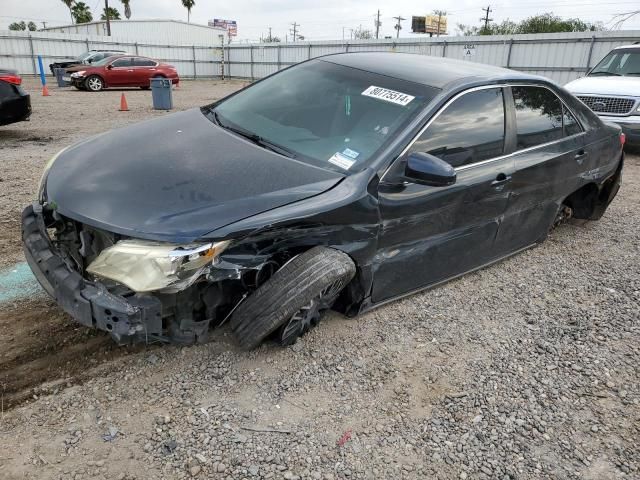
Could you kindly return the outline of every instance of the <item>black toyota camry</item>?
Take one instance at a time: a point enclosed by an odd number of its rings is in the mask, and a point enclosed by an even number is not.
[[[23,212],[23,235],[26,257],[40,283],[77,322],[109,332],[117,342],[159,341],[187,343],[205,340],[209,329],[228,322],[242,347],[253,348],[268,338],[287,346],[318,322],[325,310],[332,308],[350,316],[497,261],[543,241],[552,227],[568,217],[599,220],[619,189],[623,160],[621,128],[606,124],[569,93],[546,79],[495,67],[426,56],[388,53],[353,53],[321,57],[288,68],[215,103],[102,134],[63,150],[51,159],[43,174],[38,201]]]

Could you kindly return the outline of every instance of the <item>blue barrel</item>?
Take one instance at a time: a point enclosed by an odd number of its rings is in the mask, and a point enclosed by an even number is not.
[[[66,69],[64,68],[54,68],[54,71],[58,87],[65,87],[67,86],[67,82],[65,82],[64,77],[63,79]]]
[[[172,95],[172,83],[170,79],[160,78],[152,78],[150,81],[152,93],[153,108],[159,110],[170,110],[173,108]]]

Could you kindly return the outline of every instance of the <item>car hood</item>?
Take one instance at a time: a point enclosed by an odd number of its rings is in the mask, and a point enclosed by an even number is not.
[[[640,76],[636,77],[622,76],[595,76],[593,77],[582,77],[566,84],[565,88],[574,95],[584,94],[603,95],[640,96]]]
[[[66,69],[67,72],[73,72],[77,71],[86,70],[89,68],[95,68],[91,66],[84,64],[80,64],[76,62],[73,62],[69,64],[69,65]]]
[[[309,165],[264,149],[213,124],[196,108],[109,132],[87,140],[62,152],[49,170],[46,185],[47,200],[63,215],[98,228],[134,237],[165,241],[190,242],[216,229],[250,216],[319,194],[331,188],[345,177],[341,174]]]

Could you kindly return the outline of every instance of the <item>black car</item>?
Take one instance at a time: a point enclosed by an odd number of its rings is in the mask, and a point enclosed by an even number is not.
[[[21,86],[22,80],[16,71],[0,69],[0,126],[22,121],[28,120],[31,114],[31,108],[30,97]]]
[[[80,65],[89,65],[114,55],[125,55],[126,51],[114,50],[90,50],[73,59],[60,61],[52,63],[49,65],[51,73],[55,76],[55,68],[67,68]]]
[[[322,57],[288,68],[215,103],[106,133],[72,146],[53,158],[43,176],[38,202],[23,212],[23,239],[28,262],[44,288],[80,323],[110,332],[116,341],[171,341],[187,343],[205,339],[209,328],[229,322],[240,344],[251,349],[269,337],[286,346],[317,323],[325,309],[333,308],[350,316],[497,261],[543,241],[552,227],[566,217],[599,220],[619,189],[623,160],[621,128],[606,124],[570,94],[546,79],[496,67],[425,56],[391,53],[353,53]]]

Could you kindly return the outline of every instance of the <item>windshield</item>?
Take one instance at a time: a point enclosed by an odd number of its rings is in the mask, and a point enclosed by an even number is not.
[[[376,153],[384,147],[439,90],[434,88],[319,60],[298,65],[257,83],[220,103],[213,110],[206,106],[204,111],[211,120],[252,140],[264,147],[320,167],[348,173],[359,171],[368,166]]]
[[[76,57],[74,60],[78,62],[81,62],[85,60],[95,53],[95,52],[88,51]]]
[[[589,76],[613,76],[640,75],[640,49],[616,49],[608,54],[602,61],[597,64],[589,74]]]

